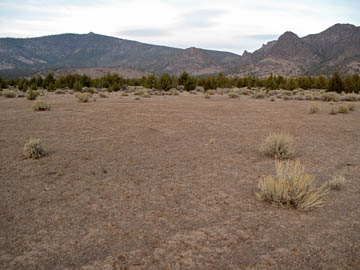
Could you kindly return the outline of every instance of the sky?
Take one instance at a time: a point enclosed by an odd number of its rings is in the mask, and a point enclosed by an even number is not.
[[[318,33],[337,23],[349,23],[359,26],[360,22],[359,10],[360,4],[359,0],[263,0],[155,0],[100,0],[94,1],[88,0],[0,0],[0,37],[15,37],[20,38],[69,33],[85,34],[90,32],[153,44],[182,48],[192,47],[233,52],[241,55],[245,50],[252,52],[268,42],[276,39],[286,31],[292,31],[301,37],[310,34]]]

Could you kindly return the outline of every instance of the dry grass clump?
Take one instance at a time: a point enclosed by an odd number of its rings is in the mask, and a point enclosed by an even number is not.
[[[128,96],[129,94],[125,92],[123,92],[122,91],[121,96]]]
[[[2,92],[2,96],[6,97],[7,98],[15,98],[16,96],[16,92],[12,90],[3,90]]]
[[[29,100],[35,100],[39,94],[37,91],[33,90],[29,89],[31,90],[27,90],[26,93],[26,98]]]
[[[66,91],[62,89],[58,89],[53,93],[58,94],[66,94]]]
[[[77,93],[76,96],[77,100],[78,98],[78,102],[82,103],[86,103],[89,102],[92,96],[92,94],[90,93],[87,92],[83,93]]]
[[[338,114],[338,109],[336,107],[332,107],[330,113],[330,115],[334,115]]]
[[[332,190],[337,190],[337,191],[341,190],[345,182],[345,178],[342,176],[334,176],[332,179],[327,182],[327,186]]]
[[[260,191],[256,194],[258,198],[281,207],[291,208],[303,210],[309,210],[315,207],[319,207],[323,205],[323,199],[329,191],[326,184],[318,187],[316,185],[315,177],[305,173],[305,166],[303,166],[299,160],[294,161],[285,161],[287,162],[276,161],[275,165],[276,167],[276,175],[274,176],[270,175],[262,177],[259,182],[259,187]]]
[[[320,106],[318,102],[311,102],[308,108],[309,115],[310,114],[315,114],[319,112],[320,110]]]
[[[348,107],[349,111],[355,111],[355,105],[353,104],[348,104]]]
[[[229,98],[239,98],[239,96],[236,92],[232,92],[228,94]]]
[[[354,102],[358,100],[358,95],[354,93],[348,93],[350,94],[346,94],[342,96],[341,96],[340,100],[343,101],[350,101]]]
[[[322,101],[329,102],[336,102],[340,101],[340,95],[335,92],[325,92],[327,93],[323,93],[320,98],[321,98]]]
[[[40,139],[29,139],[28,143],[27,141],[26,143],[23,150],[25,157],[35,159],[45,156],[45,151],[43,147]]]
[[[36,111],[49,111],[51,108],[52,107],[45,102],[43,101],[37,101],[32,107],[33,110]]]
[[[99,97],[104,98],[108,98],[108,95],[102,92],[100,92],[99,95]]]
[[[349,112],[349,108],[346,104],[343,104],[339,105],[338,109],[338,113],[348,114]]]
[[[210,94],[206,93],[204,96],[205,99],[210,99],[211,98]]]
[[[273,157],[276,159],[285,159],[290,158],[294,156],[296,151],[295,150],[294,140],[292,136],[290,134],[278,133],[273,133],[269,135],[268,135],[265,140],[263,144],[261,145],[260,150],[263,153],[268,156]]]
[[[138,100],[142,99],[138,96],[134,98],[134,100]]]

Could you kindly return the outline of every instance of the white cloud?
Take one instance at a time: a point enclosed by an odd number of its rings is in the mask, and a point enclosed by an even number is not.
[[[29,37],[63,33],[83,33],[92,32],[124,38],[137,40],[142,42],[179,47],[189,47],[193,46],[221,50],[229,50],[239,54],[245,50],[252,51],[286,31],[290,30],[301,36],[322,31],[334,24],[340,22],[359,23],[359,19],[351,21],[346,21],[353,12],[350,5],[346,6],[334,0],[330,1],[321,0],[316,2],[308,0],[297,1],[273,0],[259,0],[255,1],[237,0],[200,0],[196,1],[156,0],[151,1],[141,0],[124,0],[120,1],[110,0],[93,1],[77,0],[48,1],[42,0],[3,0],[0,4],[0,36]]]

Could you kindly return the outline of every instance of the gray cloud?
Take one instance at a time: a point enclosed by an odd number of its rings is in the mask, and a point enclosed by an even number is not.
[[[240,38],[256,40],[264,41],[262,40],[269,41],[275,40],[280,36],[277,34],[261,34],[257,35],[250,35],[240,36]]]
[[[154,28],[135,28],[137,29],[132,29],[121,31],[116,32],[115,34],[119,36],[138,37],[158,37],[167,36],[169,35],[169,31],[164,29]]]
[[[182,27],[199,28],[209,28],[216,25],[216,19],[222,16],[228,12],[224,10],[214,9],[200,9],[191,12],[185,13],[180,17],[178,22],[178,26]]]

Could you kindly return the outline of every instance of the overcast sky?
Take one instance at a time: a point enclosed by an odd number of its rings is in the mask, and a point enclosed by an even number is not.
[[[253,51],[269,41],[276,39],[285,31],[292,31],[300,36],[321,32],[336,23],[350,23],[360,26],[360,0],[295,0],[291,1],[279,0],[172,0],[100,0],[96,1],[78,0],[0,0],[0,37],[33,37],[64,33],[86,33],[91,32],[154,44],[183,48],[194,47],[227,51],[242,54],[244,50]]]

